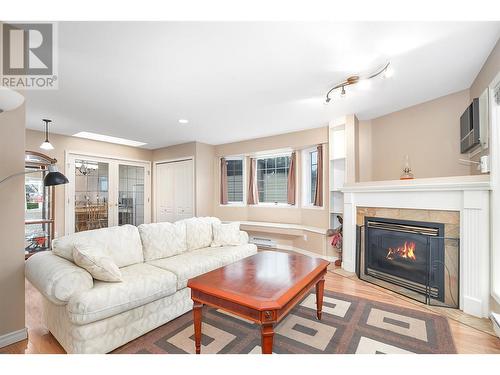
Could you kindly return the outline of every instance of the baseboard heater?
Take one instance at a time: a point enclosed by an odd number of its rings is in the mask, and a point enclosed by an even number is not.
[[[273,248],[273,249],[277,248],[277,242],[273,240],[268,238],[256,237],[251,236],[249,239],[249,242],[254,244],[258,247],[265,248]]]

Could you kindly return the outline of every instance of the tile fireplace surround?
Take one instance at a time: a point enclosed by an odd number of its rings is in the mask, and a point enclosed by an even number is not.
[[[436,221],[450,223],[449,230],[456,232],[456,236],[460,238],[460,309],[469,314],[479,317],[487,317],[489,313],[490,281],[489,242],[489,197],[490,183],[488,175],[432,178],[399,181],[401,180],[358,183],[345,186],[342,190],[344,194],[344,224],[343,269],[354,273],[356,266],[356,224],[366,213],[379,217],[398,217],[402,219]]]

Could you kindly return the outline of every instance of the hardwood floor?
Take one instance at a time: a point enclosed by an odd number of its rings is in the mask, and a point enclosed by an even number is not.
[[[422,311],[444,315],[448,320],[458,353],[468,353],[481,354],[500,353],[500,340],[491,333],[491,323],[486,319],[478,319],[459,312],[461,311],[426,306],[360,280],[353,276],[336,269],[330,268],[325,278],[325,289],[352,295]],[[41,314],[41,294],[26,281],[26,321],[29,339],[0,349],[0,353],[21,354],[35,354],[48,353],[52,354],[65,353],[65,351],[43,325]]]

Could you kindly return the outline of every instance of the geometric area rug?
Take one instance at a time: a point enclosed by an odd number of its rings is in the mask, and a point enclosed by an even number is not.
[[[275,328],[273,353],[282,354],[365,354],[457,353],[455,348],[447,320],[441,316],[348,295],[325,290],[324,297],[322,321],[316,319],[315,293],[310,294],[287,315]],[[204,307],[203,314],[201,352],[207,354],[240,354],[261,352],[261,342],[260,327],[256,324],[214,308]],[[117,349],[112,353],[129,354],[171,354],[194,353],[194,334],[192,312],[189,312]]]

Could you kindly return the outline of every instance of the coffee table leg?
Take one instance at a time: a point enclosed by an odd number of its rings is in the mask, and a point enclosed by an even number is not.
[[[272,354],[273,344],[274,333],[273,324],[262,324],[261,329],[261,333],[262,337],[261,342],[262,354]]]
[[[203,304],[195,302],[193,308],[194,331],[195,339],[195,344],[196,354],[200,354],[201,350],[201,336],[202,314],[202,310]]]
[[[316,287],[316,296],[317,312],[317,316],[318,320],[321,320],[322,316],[323,297],[324,293],[324,285],[325,281],[326,280],[322,279],[317,282]]]

